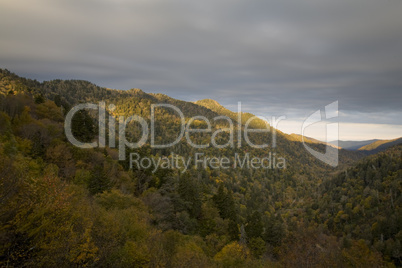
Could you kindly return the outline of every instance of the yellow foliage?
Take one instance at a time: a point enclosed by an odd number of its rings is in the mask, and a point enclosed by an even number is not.
[[[247,247],[241,245],[237,242],[232,242],[224,247],[222,250],[215,255],[214,260],[218,263],[224,267],[241,267],[244,262],[249,258],[250,253]]]

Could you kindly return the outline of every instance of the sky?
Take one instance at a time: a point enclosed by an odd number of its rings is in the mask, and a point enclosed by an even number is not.
[[[191,101],[207,98],[214,99],[231,110],[236,110],[238,102],[242,102],[242,110],[267,118],[286,116],[277,126],[281,131],[300,134],[303,122],[309,115],[335,101],[339,102],[339,140],[388,139],[402,137],[402,1],[398,0],[211,0],[198,1],[184,0],[52,0],[0,0],[0,68],[5,68],[22,76],[39,80],[66,79],[84,79],[104,87],[120,89],[141,88],[146,92],[163,93],[175,98]],[[322,139],[326,124],[318,124],[305,132],[314,137]]]

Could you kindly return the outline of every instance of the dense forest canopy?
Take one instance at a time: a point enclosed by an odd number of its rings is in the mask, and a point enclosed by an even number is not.
[[[72,80],[57,80],[41,82],[20,77],[6,70],[0,70],[0,265],[6,267],[60,266],[113,267],[391,267],[402,265],[402,145],[396,146],[367,157],[363,153],[340,150],[340,165],[336,168],[325,165],[308,153],[297,136],[290,136],[273,129],[267,134],[254,133],[249,137],[257,143],[271,142],[275,130],[276,146],[261,150],[250,146],[196,149],[183,140],[170,149],[154,149],[148,143],[137,149],[127,149],[126,154],[134,153],[151,159],[163,156],[169,158],[172,153],[187,158],[201,152],[207,156],[231,157],[236,154],[263,157],[268,151],[286,159],[286,169],[203,168],[183,170],[175,168],[153,170],[129,167],[129,161],[119,161],[118,148],[110,146],[113,134],[107,131],[106,148],[79,149],[66,140],[63,120],[72,107],[80,103],[106,103],[108,120],[122,116],[139,115],[149,122],[152,104],[171,104],[181,109],[188,123],[189,118],[200,115],[211,120],[214,131],[227,127],[227,121],[212,121],[214,117],[225,115],[231,118],[244,129],[244,123],[253,115],[243,112],[238,123],[238,114],[228,110],[213,100],[204,100],[194,103],[177,100],[162,94],[148,94],[136,88],[126,91],[103,88],[86,81]],[[98,113],[93,110],[81,110],[72,119],[72,132],[82,143],[97,140],[99,130]],[[172,141],[179,130],[179,116],[168,109],[156,109],[156,141],[162,143]],[[212,138],[204,133],[191,133],[193,143],[203,144]],[[137,123],[127,126],[127,137],[133,140],[138,137],[140,129]],[[222,145],[228,141],[229,133],[222,131],[215,137]],[[326,145],[310,140],[309,145],[317,150],[324,150]],[[205,128],[203,120],[192,123],[192,128]],[[265,122],[256,120],[251,127],[260,128]],[[114,142],[119,143],[117,129]]]

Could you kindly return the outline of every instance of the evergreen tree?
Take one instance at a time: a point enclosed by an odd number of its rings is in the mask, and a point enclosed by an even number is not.
[[[263,225],[260,212],[256,211],[252,212],[254,213],[248,215],[247,219],[247,223],[245,227],[245,230],[249,238],[256,238],[261,236],[263,231]]]
[[[84,110],[81,110],[76,113],[75,114],[72,120],[72,132],[75,138],[80,141],[83,142],[89,142],[93,140],[96,134],[96,127],[94,123],[94,121],[88,113],[88,112]]]

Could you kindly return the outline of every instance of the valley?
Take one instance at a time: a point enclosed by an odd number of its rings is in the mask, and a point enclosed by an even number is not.
[[[368,143],[352,150],[330,147],[339,152],[339,166],[332,167],[320,161],[305,150],[300,136],[283,133],[250,113],[230,111],[211,99],[187,102],[161,94],[149,94],[139,89],[123,90],[108,89],[82,80],[57,80],[38,82],[0,69],[0,242],[0,266],[120,267],[393,267],[402,265],[402,145],[394,141]],[[98,109],[79,109],[71,118],[71,135],[81,143],[95,146],[74,146],[65,133],[65,117],[78,104],[91,103],[97,105],[104,101],[104,114]],[[328,144],[307,137],[308,146],[323,153]],[[124,122],[133,114],[137,120]]]

